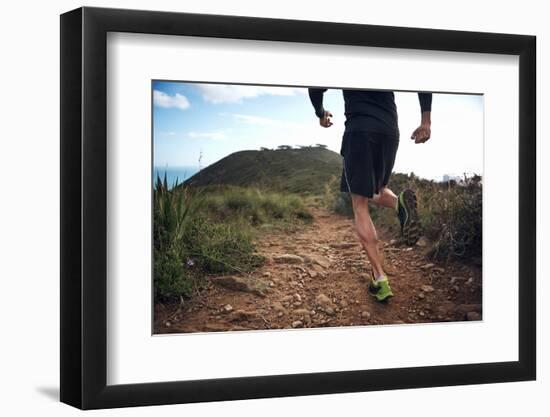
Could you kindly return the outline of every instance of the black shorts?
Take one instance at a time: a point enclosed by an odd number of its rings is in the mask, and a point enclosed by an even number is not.
[[[370,198],[379,193],[380,189],[388,184],[393,168],[399,143],[399,136],[363,131],[344,132],[340,154],[343,158],[343,169],[340,187],[340,191],[353,193]]]

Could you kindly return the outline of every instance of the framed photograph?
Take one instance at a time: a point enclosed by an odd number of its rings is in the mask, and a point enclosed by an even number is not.
[[[61,402],[87,409],[533,380],[536,376],[536,239],[535,36],[226,16],[94,8],[82,8],[61,15]]]

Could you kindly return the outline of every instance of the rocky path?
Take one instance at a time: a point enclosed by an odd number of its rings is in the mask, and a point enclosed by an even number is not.
[[[386,303],[379,303],[367,294],[370,265],[356,237],[352,220],[318,208],[312,208],[313,223],[293,233],[278,232],[266,236],[263,241],[257,243],[258,249],[267,259],[266,264],[250,276],[211,277],[207,289],[199,296],[181,305],[155,305],[154,333],[173,333],[295,328],[415,323],[481,319],[481,270],[479,266],[459,263],[437,264],[425,258],[426,247],[422,240],[413,247],[403,246],[379,230],[381,248],[385,258],[385,265],[395,296]]]

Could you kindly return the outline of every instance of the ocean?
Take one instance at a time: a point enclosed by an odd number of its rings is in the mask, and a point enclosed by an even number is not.
[[[156,184],[157,176],[161,176],[160,177],[163,181],[165,173],[166,174],[168,185],[171,189],[176,183],[180,184],[195,174],[199,171],[199,167],[195,166],[183,166],[181,167],[154,167],[154,178],[153,176],[154,185]]]

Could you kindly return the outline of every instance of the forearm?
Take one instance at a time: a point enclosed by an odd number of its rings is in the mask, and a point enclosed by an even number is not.
[[[320,118],[324,116],[325,111],[323,105],[323,95],[328,89],[313,88],[309,88],[308,91],[310,99],[315,111],[316,116]]]
[[[423,119],[425,113],[429,114],[427,115],[429,121],[429,116],[431,112],[432,98],[432,93],[418,93],[418,96],[422,115]]]
[[[415,143],[423,143],[430,139],[431,135],[431,113],[432,93],[418,93],[419,100],[421,111],[421,121],[420,126],[416,129],[411,136],[411,139],[415,139]]]

